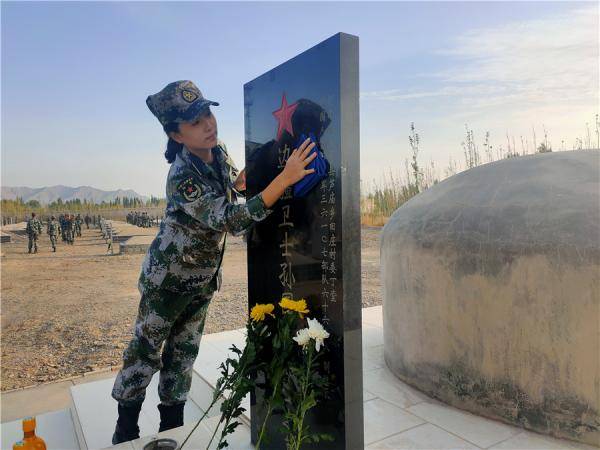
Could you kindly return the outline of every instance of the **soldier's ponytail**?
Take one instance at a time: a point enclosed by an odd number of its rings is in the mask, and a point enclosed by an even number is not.
[[[168,163],[172,163],[175,159],[177,154],[182,150],[183,144],[179,143],[170,137],[169,137],[166,150],[164,154],[166,159]],[[163,128],[166,134],[169,135],[170,132],[179,132],[179,127],[178,123],[167,123]]]

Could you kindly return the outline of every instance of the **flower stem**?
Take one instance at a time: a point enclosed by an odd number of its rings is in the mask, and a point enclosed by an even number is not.
[[[231,393],[229,398],[235,395],[238,385],[240,379],[246,376],[246,371],[247,363],[245,363],[240,370],[237,371],[237,376],[227,385],[231,387]],[[227,419],[225,425],[225,430],[231,419],[230,417],[226,417],[226,413],[224,412],[221,417],[215,429],[207,446],[207,450],[212,442],[215,436],[221,422],[225,419]],[[219,444],[224,437],[222,435]],[[224,393],[225,388],[223,388]]]
[[[306,370],[305,377],[303,381],[302,392],[302,397],[299,408],[301,408],[300,420],[298,421],[296,441],[296,450],[299,450],[302,441],[303,423],[306,411],[303,405],[305,401],[307,393],[310,383],[309,384],[310,369],[312,365],[313,347],[312,348],[312,341],[309,347],[309,353],[308,357]]]
[[[223,417],[221,417],[221,418],[217,424],[217,425],[214,430],[210,440],[206,448],[208,450],[214,438],[219,427],[219,426],[223,420]]]
[[[224,390],[223,388],[217,392],[213,393],[213,399],[211,403],[196,424],[192,429],[183,442],[179,448],[179,450],[183,449],[183,447],[185,444],[189,439],[193,433],[200,424],[202,420],[203,420],[214,405],[222,394]]]
[[[267,404],[267,412],[264,419],[256,446],[256,450],[260,449],[260,445],[266,428],[267,423],[272,411],[272,401],[276,394],[281,378],[279,376],[274,386],[272,394]]]

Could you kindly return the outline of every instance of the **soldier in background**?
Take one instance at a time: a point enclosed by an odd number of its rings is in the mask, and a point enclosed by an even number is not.
[[[64,214],[60,214],[59,217],[58,221],[59,221],[61,236],[61,238],[63,242],[66,242],[66,233],[65,218]]]
[[[74,219],[75,231],[77,237],[81,237],[82,235],[82,230],[81,232],[83,222],[81,217],[80,214],[77,214],[76,218]]]
[[[52,248],[53,248],[53,252],[56,252],[56,246],[58,234],[59,226],[58,222],[56,220],[55,216],[53,215],[47,223],[47,233],[49,236]]]
[[[63,219],[63,232],[65,237],[65,241],[68,245],[69,241],[68,232],[68,214],[64,214]]]
[[[107,249],[107,253],[109,252],[114,255],[113,246],[113,232],[112,223],[107,221],[106,226],[106,239],[108,247]]]
[[[73,245],[74,241],[74,218],[72,214],[67,214],[65,217],[65,228],[66,242],[71,245]]]
[[[35,211],[31,213],[31,218],[27,221],[26,230],[28,237],[28,253],[32,253],[32,249],[34,250],[33,253],[37,253],[38,251],[37,242],[39,237],[42,232],[42,225],[40,221],[36,217]]]
[[[99,226],[102,238],[106,240],[107,235],[106,234],[106,221],[104,218],[100,217],[99,220]]]
[[[62,226],[60,218],[60,216],[58,220],[57,219],[58,232],[57,237],[59,233],[60,234],[62,235]]]
[[[89,214],[86,213],[85,218],[84,216],[84,221],[86,225],[86,228],[89,229],[90,221],[91,223],[91,219],[89,215]]]

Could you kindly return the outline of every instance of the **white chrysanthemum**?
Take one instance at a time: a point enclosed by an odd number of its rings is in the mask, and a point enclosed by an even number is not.
[[[310,337],[308,328],[305,328],[298,330],[295,337],[292,338],[299,344],[299,345],[303,347],[310,341]]]
[[[320,350],[320,346],[323,345],[323,340],[330,336],[329,334],[318,321],[317,319],[308,318],[308,333],[309,337],[315,340],[315,348],[318,352]]]

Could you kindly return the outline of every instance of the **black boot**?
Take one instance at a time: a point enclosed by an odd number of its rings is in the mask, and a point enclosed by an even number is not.
[[[185,402],[181,402],[173,405],[163,405],[162,403],[157,406],[160,412],[160,421],[159,432],[182,426],[183,426],[183,419]]]
[[[142,403],[139,403],[132,406],[124,406],[119,403],[118,406],[118,412],[119,416],[117,420],[115,431],[112,438],[112,444],[114,445],[136,439],[140,437],[139,434],[138,420],[141,409]]]

